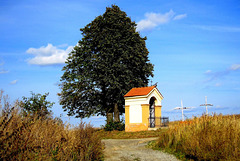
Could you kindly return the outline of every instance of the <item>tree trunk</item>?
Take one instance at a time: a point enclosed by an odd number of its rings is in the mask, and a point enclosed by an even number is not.
[[[116,102],[114,105],[114,122],[119,122],[120,120],[119,112],[118,105]]]
[[[107,112],[107,117],[106,115],[107,119],[107,124],[109,124],[109,122],[113,121],[113,113],[111,112]]]

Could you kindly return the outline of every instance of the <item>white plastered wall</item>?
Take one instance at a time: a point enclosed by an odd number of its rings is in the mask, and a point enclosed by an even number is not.
[[[131,105],[129,108],[129,118],[130,116],[129,121],[131,123],[142,123],[142,108],[140,104],[136,104],[138,105]]]

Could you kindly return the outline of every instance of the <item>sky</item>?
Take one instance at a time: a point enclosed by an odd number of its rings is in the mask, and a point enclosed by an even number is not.
[[[162,104],[162,116],[168,117],[172,120],[181,120],[181,111],[173,108],[181,106],[181,99],[183,102],[183,106],[192,108],[184,111],[185,119],[201,115],[206,112],[204,107],[199,105],[205,103],[205,95],[209,103],[214,105],[208,109],[209,113],[240,114],[240,8],[240,0],[203,0],[199,1],[181,0],[150,0],[146,1],[126,0],[90,0],[86,1],[80,0],[43,0],[39,1],[33,0],[0,0],[0,88],[9,96],[11,103],[17,99],[21,100],[23,96],[30,97],[32,92],[43,94],[50,92],[47,100],[55,103],[52,109],[54,117],[61,117],[63,121],[67,121],[75,125],[80,123],[80,119],[68,117],[59,104],[59,99],[57,95],[60,91],[58,84],[63,73],[62,69],[69,53],[82,37],[80,30],[98,16],[103,14],[105,10],[113,4],[118,5],[122,11],[126,12],[128,17],[137,23],[137,30],[142,37],[147,36],[146,45],[149,51],[149,58],[154,67],[154,75],[151,79],[153,83],[159,82],[157,87],[164,97]],[[93,116],[82,120],[97,127],[105,124],[105,117]]]

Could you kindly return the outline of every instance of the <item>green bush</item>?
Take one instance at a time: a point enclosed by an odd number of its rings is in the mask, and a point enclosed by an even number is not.
[[[38,94],[34,94],[36,93],[31,92],[32,97],[23,97],[23,99],[20,104],[21,109],[22,107],[22,112],[24,116],[31,115],[31,116],[36,115],[39,117],[44,118],[52,117],[51,116],[51,110],[48,110],[53,107],[54,102],[47,101],[46,99],[49,94],[50,93],[45,93],[44,95]]]
[[[111,121],[104,126],[104,130],[107,131],[111,131],[115,130],[120,131],[124,131],[125,129],[125,124],[123,120],[121,121],[116,121],[118,122]]]

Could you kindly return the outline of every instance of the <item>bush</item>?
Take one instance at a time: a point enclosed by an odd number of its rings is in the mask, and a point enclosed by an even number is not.
[[[23,97],[23,101],[21,101],[20,106],[22,109],[23,116],[24,115],[38,115],[38,117],[44,118],[48,118],[51,114],[51,110],[48,110],[53,107],[54,102],[47,101],[46,99],[49,94],[50,93],[47,93],[43,95],[39,94],[34,94],[36,93],[31,92],[32,96],[28,98],[27,97]]]
[[[124,131],[125,129],[125,124],[123,120],[121,121],[116,121],[118,122],[111,121],[105,125],[104,130],[107,131],[111,131],[115,130],[120,131]]]

